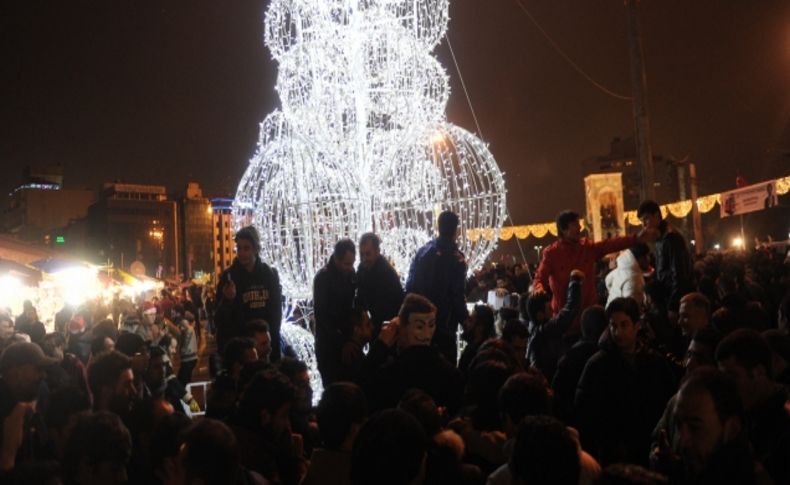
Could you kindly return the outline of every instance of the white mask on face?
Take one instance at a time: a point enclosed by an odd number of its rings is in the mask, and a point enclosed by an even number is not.
[[[402,345],[407,346],[425,346],[430,345],[433,335],[436,329],[436,313],[410,313],[408,321],[408,325],[401,329],[403,336]]]

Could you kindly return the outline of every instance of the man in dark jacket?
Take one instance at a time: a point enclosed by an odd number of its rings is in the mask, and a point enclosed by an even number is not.
[[[398,316],[388,324],[384,326],[363,363],[360,381],[370,401],[371,410],[378,410],[390,407],[395,407],[406,391],[413,388],[421,389],[431,396],[437,405],[446,407],[449,415],[453,415],[460,407],[463,395],[463,378],[461,372],[441,354],[437,348],[430,344],[436,328],[436,307],[424,297],[414,294],[407,294]]]
[[[479,304],[474,307],[472,314],[468,320],[464,323],[465,328],[462,337],[466,341],[466,345],[460,357],[458,364],[458,368],[466,375],[468,375],[471,363],[477,355],[481,346],[488,340],[496,337],[495,320],[493,309],[489,305]]]
[[[326,265],[316,274],[313,284],[315,327],[315,347],[318,366],[324,385],[337,381],[343,372],[341,354],[344,343],[351,338],[352,324],[352,312],[356,289],[354,267],[356,251],[353,241],[345,238],[336,243],[333,253]]]
[[[397,314],[403,300],[404,294],[398,274],[386,259],[381,255],[380,246],[380,239],[375,233],[367,233],[362,235],[359,241],[360,264],[357,270],[357,304],[370,312],[374,338],[377,336],[383,322],[394,318]]]
[[[740,329],[731,333],[720,342],[716,349],[716,358],[719,368],[734,379],[746,413],[747,423],[746,430],[753,449],[755,458],[763,465],[775,483],[790,483],[790,415],[786,390],[774,381],[772,375],[772,359],[770,346],[760,334],[750,329]]]
[[[249,383],[239,402],[237,414],[232,421],[232,430],[239,444],[239,455],[243,466],[262,475],[269,483],[287,485],[300,484],[306,470],[306,464],[302,456],[299,443],[292,434],[289,417],[291,408],[295,395],[295,389],[286,376],[275,370],[271,369],[257,373]]]
[[[578,384],[575,399],[575,409],[579,422],[583,447],[597,457],[602,466],[618,462],[628,462],[646,466],[648,461],[650,438],[654,426],[662,414],[667,401],[676,389],[676,382],[668,363],[663,357],[649,349],[637,345],[636,324],[639,320],[638,304],[632,298],[617,298],[610,303],[606,310],[609,323],[610,338],[606,339],[597,353],[587,363]]]
[[[559,415],[571,424],[576,425],[570,421],[573,415],[573,406],[577,384],[587,362],[599,349],[598,340],[608,324],[604,308],[599,305],[594,305],[584,310],[581,317],[581,339],[572,346],[558,362],[552,384]]]
[[[731,378],[711,367],[704,367],[693,372],[678,392],[674,406],[675,421],[673,427],[679,437],[673,445],[665,441],[661,446],[661,460],[654,463],[654,468],[668,476],[671,483],[684,484],[708,484],[737,483],[741,484],[772,483],[763,469],[754,462],[745,431],[745,418],[742,405],[736,387]]]
[[[16,464],[42,458],[44,449],[42,433],[46,434],[34,403],[39,396],[41,383],[45,376],[45,368],[56,363],[56,359],[46,357],[38,345],[32,343],[18,342],[7,347],[0,357],[0,428],[0,435],[3,439],[3,445],[0,449],[0,483],[3,479],[3,473],[12,470]]]
[[[280,357],[280,328],[282,317],[282,291],[277,270],[260,261],[259,255],[260,247],[260,240],[257,230],[251,225],[237,231],[235,238],[237,249],[237,255],[231,267],[222,272],[217,288],[217,305],[214,319],[217,330],[216,336],[218,352],[221,356],[225,346],[229,340],[242,334],[244,324],[249,321],[262,319],[268,323],[272,344],[271,361],[277,361]]]
[[[465,284],[467,267],[464,255],[460,251],[455,241],[459,223],[458,217],[454,212],[446,211],[441,213],[438,219],[439,237],[424,245],[417,253],[412,261],[406,285],[406,293],[415,293],[425,296],[437,307],[436,330],[432,343],[438,346],[441,353],[454,365],[457,361],[457,353],[456,334],[458,326],[468,318],[465,297]]]
[[[640,204],[637,214],[645,229],[657,229],[660,237],[655,241],[656,271],[656,280],[662,285],[662,301],[656,304],[668,311],[671,320],[676,322],[680,299],[687,293],[693,291],[693,275],[691,257],[685,240],[682,235],[669,226],[667,221],[663,220],[659,205],[655,201],[647,200]]]
[[[530,319],[529,332],[530,338],[527,350],[527,357],[531,365],[541,371],[549,383],[553,378],[558,360],[565,353],[566,347],[563,341],[563,336],[577,316],[579,312],[582,285],[584,280],[584,273],[575,268],[571,273],[571,280],[568,286],[566,302],[563,308],[555,315],[552,309],[550,298],[544,293],[531,296],[527,303]]]

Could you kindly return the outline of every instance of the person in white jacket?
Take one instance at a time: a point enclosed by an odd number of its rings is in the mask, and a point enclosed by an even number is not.
[[[617,267],[606,276],[605,281],[608,292],[607,305],[617,297],[630,297],[636,300],[642,310],[645,304],[645,295],[644,290],[645,284],[644,273],[648,270],[650,249],[646,244],[641,243],[635,245],[619,254],[616,260]]]

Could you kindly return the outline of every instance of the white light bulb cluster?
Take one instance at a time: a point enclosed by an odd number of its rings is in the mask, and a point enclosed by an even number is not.
[[[447,31],[449,0],[272,0],[265,17],[265,41],[279,67],[276,88],[283,106],[262,122],[258,149],[240,183],[234,203],[234,225],[255,224],[261,235],[262,259],[279,269],[285,295],[295,299],[310,299],[314,274],[326,263],[336,241],[346,237],[356,240],[363,232],[374,231],[382,237],[382,250],[393,262],[404,278],[415,251],[434,235],[439,212],[450,209],[459,215],[462,231],[458,242],[471,270],[482,265],[499,238],[467,240],[466,229],[493,228],[498,234],[506,215],[504,179],[486,145],[474,135],[445,121],[444,111],[449,95],[448,76],[431,52]]]

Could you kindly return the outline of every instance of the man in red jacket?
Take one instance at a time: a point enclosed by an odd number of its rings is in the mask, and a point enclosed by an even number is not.
[[[533,294],[552,290],[552,308],[556,314],[564,306],[572,269],[577,269],[588,275],[595,275],[595,263],[606,254],[626,249],[638,243],[655,241],[658,235],[657,229],[645,228],[637,235],[622,237],[615,237],[599,242],[594,242],[581,236],[580,215],[571,211],[562,211],[556,220],[559,239],[545,249],[535,277]],[[597,303],[597,297],[594,278],[586,278],[582,285],[580,314],[586,308]],[[580,334],[578,318],[565,334]]]

